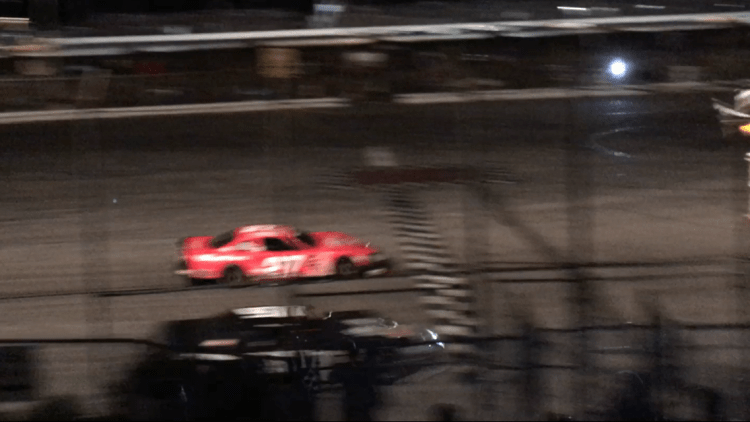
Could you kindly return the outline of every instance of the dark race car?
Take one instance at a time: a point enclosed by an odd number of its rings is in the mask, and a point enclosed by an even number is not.
[[[367,311],[337,312],[317,316],[304,306],[271,306],[234,309],[221,315],[207,318],[168,322],[160,332],[158,342],[166,344],[168,351],[160,351],[144,357],[130,376],[126,393],[129,413],[139,420],[168,420],[188,415],[191,420],[222,418],[237,414],[273,419],[278,417],[267,412],[296,408],[291,405],[267,405],[283,397],[297,397],[311,399],[321,388],[330,384],[332,371],[348,362],[351,350],[366,351],[377,359],[381,382],[387,384],[418,370],[415,359],[421,364],[432,361],[443,348],[433,332],[415,330]],[[303,416],[285,415],[295,420]],[[288,392],[279,396],[278,391]]]

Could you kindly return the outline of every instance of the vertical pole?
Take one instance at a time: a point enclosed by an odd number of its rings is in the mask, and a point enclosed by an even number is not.
[[[540,398],[542,397],[541,392],[540,372],[538,367],[540,363],[539,355],[541,352],[539,342],[537,338],[539,334],[528,315],[524,315],[524,321],[522,321],[522,354],[521,359],[523,371],[523,396],[525,401],[523,417],[532,420],[540,414],[542,404]]]
[[[484,174],[478,169],[470,156],[464,152],[472,149],[472,136],[466,136],[461,105],[454,105],[455,132],[457,140],[455,144],[462,152],[461,160],[465,173],[462,177],[464,190],[462,209],[464,217],[464,245],[469,282],[472,290],[472,316],[481,321],[477,335],[488,339],[494,334],[489,326],[491,302],[491,283],[487,282],[484,272],[489,244],[488,231],[488,219],[484,218],[481,208],[472,203],[472,196],[475,200],[486,192],[483,180]],[[475,420],[493,420],[484,411],[492,411],[495,397],[487,397],[492,391],[490,377],[480,375],[489,360],[493,344],[489,341],[472,344],[478,354],[469,362],[472,367],[472,380],[474,384],[474,410]]]
[[[106,165],[103,155],[98,124],[95,120],[75,120],[71,122],[73,155],[77,162],[75,172],[77,179],[81,224],[80,238],[83,256],[82,263],[84,267],[82,273],[84,288],[88,295],[88,305],[86,311],[87,326],[90,337],[112,336],[112,320],[109,300],[105,297],[98,297],[95,293],[109,289],[109,233],[107,228]],[[83,110],[96,106],[106,93],[109,77],[107,72],[96,73],[82,76],[76,100],[76,109]],[[101,388],[96,381],[99,377],[95,368],[96,353],[90,346],[87,351],[87,373],[90,385],[94,388]]]
[[[592,233],[593,219],[590,201],[592,193],[592,179],[591,164],[587,152],[578,147],[580,138],[587,135],[581,130],[574,104],[569,100],[570,122],[570,129],[565,137],[566,163],[567,174],[566,181],[566,188],[568,212],[569,267],[570,275],[575,287],[574,297],[577,314],[576,324],[579,329],[579,367],[577,397],[580,418],[585,418],[586,410],[587,385],[590,369],[588,350],[589,346],[589,336],[586,328],[590,322],[593,301],[591,281],[582,267],[584,263],[593,261],[593,240]]]
[[[296,135],[295,118],[291,111],[281,111],[281,113],[287,113],[286,118],[282,120],[284,128],[279,130],[284,130],[283,137],[284,138],[281,142],[281,157],[286,156],[286,150],[290,149]],[[297,283],[289,283],[286,287],[286,294],[285,296],[286,304],[291,305],[299,304],[297,302],[298,294]],[[295,218],[295,224],[299,224],[299,221]]]
[[[647,308],[652,328],[652,333],[651,346],[649,351],[650,355],[651,387],[651,394],[647,401],[649,403],[655,417],[660,419],[664,417],[663,413],[664,409],[663,405],[665,396],[665,389],[669,382],[666,377],[666,367],[665,350],[669,345],[665,344],[665,330],[663,318],[660,308],[659,300],[649,297]]]
[[[578,116],[575,103],[569,99],[567,128],[563,147],[565,151],[566,171],[566,197],[567,195],[569,277],[574,281],[573,304],[575,324],[579,330],[577,363],[579,370],[574,379],[574,391],[577,397],[572,397],[577,407],[574,411],[579,419],[585,419],[588,411],[588,385],[591,367],[589,359],[590,338],[587,328],[592,316],[593,295],[591,283],[581,264],[593,261],[593,212],[590,201],[593,191],[592,164],[588,158],[588,153],[580,147],[582,141],[588,134]],[[585,39],[579,36],[577,40],[578,55],[574,67],[579,75],[585,75],[584,61]]]
[[[739,323],[747,323],[748,313],[746,309],[749,297],[748,282],[747,284],[749,256],[747,237],[750,233],[748,226],[750,222],[750,196],[747,191],[750,187],[750,152],[744,153],[744,160],[747,164],[743,165],[739,158],[743,148],[739,145],[730,148],[732,161],[737,164],[733,166],[732,183],[737,187],[731,190],[734,196],[733,201],[736,207],[734,224],[735,274],[734,278],[737,301],[736,318]],[[750,360],[746,357],[748,353],[744,353],[738,363],[741,375],[735,387],[740,397],[747,396],[746,392],[750,386],[747,379],[750,374]],[[738,400],[745,405],[734,418],[747,419],[750,415],[746,400]],[[750,341],[746,332],[741,335],[745,343]]]
[[[473,286],[476,280],[472,256],[475,250],[470,241],[472,228],[471,208],[468,204],[468,197],[471,187],[471,181],[461,180],[462,194],[460,198],[463,217],[463,226],[464,254],[466,258],[466,266],[468,282]],[[455,141],[452,148],[459,147],[460,161],[464,166],[468,166],[468,160],[464,150],[469,147],[464,139],[462,116],[458,103],[452,106],[454,122],[454,135]],[[476,376],[477,368],[471,365],[471,372],[470,379],[474,383],[473,390],[474,390],[472,403],[470,405],[470,411],[474,416],[474,420],[480,420],[481,404],[481,391]],[[463,364],[471,364],[468,362],[460,362]]]
[[[491,221],[485,210],[475,205],[475,209],[483,211],[476,222],[477,238],[477,247],[479,251],[477,262],[477,288],[475,293],[477,300],[477,318],[480,318],[482,323],[480,334],[488,339],[482,346],[481,362],[488,369],[495,358],[499,343],[493,339],[496,334],[494,323],[494,284],[487,275],[486,271],[490,263],[490,256],[491,241],[490,237]],[[498,420],[497,412],[497,376],[487,376],[480,381],[484,384],[482,401],[483,409],[486,413],[485,420]],[[482,203],[489,204],[486,174],[482,172],[476,176],[480,177],[476,182],[478,194]]]
[[[268,111],[263,114],[263,118],[265,138],[263,145],[263,150],[266,168],[266,174],[268,179],[268,183],[267,187],[270,206],[270,224],[279,224],[278,210],[276,202],[276,193],[277,189],[274,169],[275,163],[274,156],[274,147],[279,141],[275,132],[277,128],[276,121],[273,111]],[[277,295],[278,305],[287,304],[283,287],[276,287]]]

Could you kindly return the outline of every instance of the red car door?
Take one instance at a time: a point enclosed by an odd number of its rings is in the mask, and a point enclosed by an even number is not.
[[[261,277],[267,277],[273,279],[286,279],[297,278],[300,274],[300,270],[304,265],[308,255],[307,251],[299,249],[294,243],[288,240],[277,237],[264,237],[263,242],[266,250],[258,253],[258,261],[257,274]]]
[[[254,240],[244,240],[235,245],[233,254],[241,256],[243,258],[235,263],[240,266],[240,267],[245,275],[249,277],[255,277],[258,271],[259,266],[264,256],[265,248],[262,243],[262,242]]]

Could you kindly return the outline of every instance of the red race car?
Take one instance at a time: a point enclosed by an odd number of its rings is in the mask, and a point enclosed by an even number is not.
[[[184,238],[178,242],[179,267],[176,274],[188,277],[193,284],[200,284],[204,281],[217,280],[230,285],[240,285],[247,282],[275,282],[306,278],[319,278],[332,276],[344,279],[387,273],[390,269],[389,260],[377,249],[349,235],[339,232],[303,232],[289,226],[277,225],[252,225],[240,227],[214,237],[206,236]]]

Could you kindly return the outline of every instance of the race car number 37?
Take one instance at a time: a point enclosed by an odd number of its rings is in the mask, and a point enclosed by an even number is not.
[[[305,260],[305,255],[294,255],[292,256],[283,256],[269,257],[263,260],[261,267],[264,273],[270,275],[274,275],[282,277],[288,277],[297,274]]]

